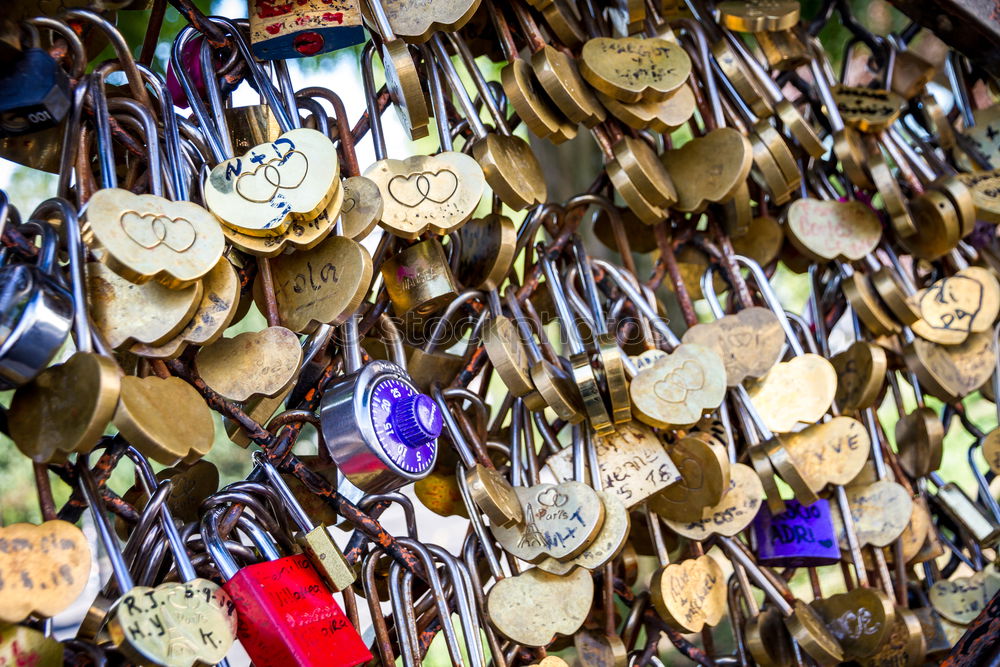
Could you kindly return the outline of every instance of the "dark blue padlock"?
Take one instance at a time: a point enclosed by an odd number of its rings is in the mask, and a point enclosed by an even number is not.
[[[0,137],[18,136],[39,131],[59,124],[69,111],[71,104],[70,82],[67,74],[45,50],[40,48],[28,48],[8,73],[0,75]]]

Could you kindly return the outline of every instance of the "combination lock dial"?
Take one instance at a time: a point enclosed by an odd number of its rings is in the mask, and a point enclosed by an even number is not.
[[[442,429],[443,420],[439,408],[429,396],[419,393],[406,373],[397,365],[384,361],[373,361],[354,374],[345,377],[330,388],[323,397],[320,412],[322,434],[330,456],[350,483],[369,494],[390,491],[427,476],[434,467],[437,454],[437,438]]]

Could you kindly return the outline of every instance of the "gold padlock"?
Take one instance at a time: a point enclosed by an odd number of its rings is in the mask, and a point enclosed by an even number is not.
[[[437,238],[431,238],[417,243],[395,254],[383,263],[381,273],[397,316],[401,317],[410,313],[425,316],[442,309],[457,296],[457,286],[442,245]]]

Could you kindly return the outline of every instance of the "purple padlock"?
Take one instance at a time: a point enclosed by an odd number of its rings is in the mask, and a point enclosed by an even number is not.
[[[189,40],[182,48],[182,65],[185,69],[199,94],[205,96],[205,84],[200,54],[203,38],[199,36]],[[166,84],[176,107],[183,109],[190,108],[186,92],[177,77],[175,70],[176,65],[171,58],[167,63]],[[216,70],[223,64],[220,57],[212,55]]]
[[[753,524],[757,547],[758,562],[762,565],[785,567],[808,567],[833,564],[839,561],[841,557],[827,499],[820,499],[807,507],[795,500],[785,501],[786,510],[776,515],[772,514],[765,505],[757,515]]]

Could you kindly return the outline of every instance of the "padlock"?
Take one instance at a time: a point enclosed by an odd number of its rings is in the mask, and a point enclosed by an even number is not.
[[[61,173],[70,166],[62,164],[64,159],[62,148],[67,131],[76,132],[80,130],[77,124],[71,131],[65,127],[69,119],[65,119],[66,123],[52,126],[29,134],[0,138],[0,155],[14,162],[37,169],[53,173]],[[57,37],[65,41],[67,48],[68,69],[66,73],[71,81],[80,81],[84,73],[87,61],[86,46],[74,28],[64,22],[45,16],[26,20],[31,30],[43,28],[54,32],[53,39]],[[87,86],[79,85],[73,92],[70,104],[77,123],[81,112],[82,97],[86,92]],[[86,36],[92,36],[99,31],[89,30],[79,24]],[[32,7],[24,13],[34,17],[38,8]]]
[[[119,597],[109,610],[102,610],[101,602],[107,589],[98,597],[78,635],[91,638],[101,630],[132,660],[165,667],[175,667],[217,662],[223,659],[234,639],[236,622],[233,603],[216,583],[197,578],[164,500],[172,487],[171,481],[162,482],[156,493],[151,492],[156,479],[143,456],[133,449],[128,453],[139,466],[140,474],[152,497],[143,518],[160,518],[171,548],[178,561],[178,571],[185,583],[167,583],[155,587],[137,586],[111,528],[90,467],[88,454],[80,454],[75,466],[81,480],[81,491],[90,508],[99,537],[110,560]],[[102,611],[108,611],[107,619],[102,619]]]
[[[365,36],[358,0],[308,0],[294,4],[272,0],[250,0],[248,9],[251,43],[254,55],[261,60],[273,60],[314,56],[363,43]]]
[[[49,364],[63,344],[69,333],[74,313],[73,301],[69,292],[63,287],[57,274],[55,260],[58,243],[58,233],[49,223],[38,221],[31,221],[20,226],[19,232],[41,235],[41,246],[36,264],[10,263],[10,250],[4,252],[0,269],[0,312],[3,318],[0,328],[0,388],[9,389],[28,383]],[[6,218],[11,212],[5,200],[4,210],[0,212]],[[65,224],[75,224],[75,219],[70,219]]]
[[[408,314],[425,317],[442,309],[457,297],[457,286],[440,241],[435,238],[428,238],[393,254],[382,264],[381,273],[397,316],[404,317]]]
[[[70,83],[66,71],[42,48],[28,48],[12,67],[8,74],[0,78],[0,138],[27,134],[58,125],[67,114],[71,106]]]
[[[489,519],[491,525],[498,525],[508,528],[521,524],[525,519],[522,506],[512,486],[502,474],[494,468],[490,468],[477,461],[470,445],[470,439],[475,443],[478,437],[476,433],[465,433],[449,409],[445,393],[438,384],[431,388],[431,394],[443,417],[443,423],[448,432],[448,436],[461,463],[456,466],[456,474],[462,478],[463,486],[474,503],[472,507],[465,507],[466,516],[471,512],[482,511]],[[477,442],[477,450],[482,451],[483,443]],[[514,414],[513,419],[519,418]]]
[[[1000,537],[1000,526],[985,515],[973,501],[966,495],[964,491],[953,482],[947,482],[936,472],[931,472],[928,477],[937,487],[937,494],[931,497],[935,503],[956,524],[966,530],[975,542],[984,547],[994,545]]]
[[[237,636],[255,664],[265,667],[279,667],[283,665],[335,665],[339,667],[352,667],[370,660],[372,656],[318,573],[303,554],[282,557],[259,528],[250,532],[255,544],[266,560],[240,569],[219,535],[219,519],[227,509],[223,506],[210,510],[201,520],[201,533],[207,550],[225,580],[224,589],[234,601],[238,615]]]
[[[173,557],[181,583],[163,583],[153,588],[146,586],[134,587],[119,599],[108,623],[108,631],[112,640],[124,653],[137,662],[174,666],[182,664],[191,665],[216,662],[224,658],[235,640],[237,623],[235,605],[229,597],[216,583],[198,577],[167,503],[150,501],[148,510],[159,515],[159,525]],[[136,449],[129,445],[124,454],[136,464],[136,476],[152,500],[156,495],[157,481],[148,460]],[[158,569],[158,559],[146,557],[147,571]],[[167,625],[174,628],[166,641],[160,639]],[[159,486],[173,487],[173,481],[164,481]],[[137,560],[133,568],[144,561]]]
[[[222,110],[222,101],[211,93],[215,81],[210,77],[206,78],[213,113],[209,114],[184,66],[184,48],[195,33],[191,26],[182,29],[173,43],[172,59],[179,64],[176,71],[193,112],[202,128],[215,165],[202,183],[204,200],[209,210],[236,233],[260,237],[282,235],[294,220],[309,221],[321,214],[340,191],[339,166],[335,149],[328,137],[319,131],[300,127],[300,117],[296,110],[287,108],[278,90],[251,53],[238,28],[230,20],[214,17],[212,21],[228,33],[248,68],[256,87],[275,116],[283,134],[273,141],[257,145],[241,155],[235,156]]]
[[[278,494],[289,514],[300,530],[296,537],[297,542],[333,591],[340,591],[351,585],[356,577],[356,573],[347,562],[342,552],[336,544],[325,525],[314,525],[282,476],[262,452],[255,452],[254,457],[257,468],[251,475],[250,479],[260,476],[265,477]],[[263,475],[257,475],[258,471],[262,471]]]
[[[326,450],[352,485],[369,493],[389,491],[424,477],[433,469],[437,454],[437,438],[442,429],[442,415],[431,397],[420,393],[403,370],[392,362],[372,361],[357,371],[340,379],[326,390],[320,408],[321,429]]]
[[[779,514],[772,514],[768,508],[764,508],[753,521],[758,561],[761,565],[788,567],[810,567],[833,564],[841,559],[827,499],[820,499],[807,507],[796,500],[785,501],[785,511]]]

